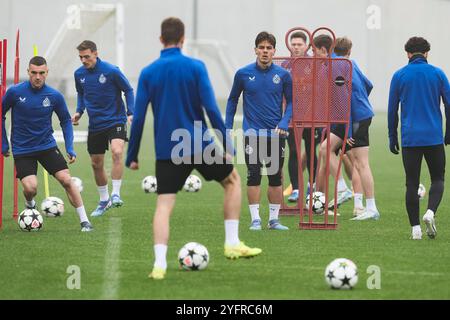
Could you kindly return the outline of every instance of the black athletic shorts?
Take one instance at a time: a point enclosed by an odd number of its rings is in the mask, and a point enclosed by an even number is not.
[[[182,189],[188,176],[195,169],[202,175],[205,180],[209,181],[213,180],[220,182],[230,175],[233,169],[233,164],[227,164],[225,159],[223,159],[223,163],[214,163],[210,164],[202,163],[194,163],[194,155],[189,163],[174,164],[171,159],[165,160],[157,160],[156,163],[157,194],[175,194]]]
[[[67,163],[60,151],[57,147],[56,147],[42,151],[36,152],[14,156],[14,161],[16,168],[16,178],[21,180],[25,177],[31,175],[37,175],[37,161],[45,168],[47,172],[53,175],[59,171],[66,169],[68,169]]]
[[[118,124],[105,130],[97,132],[88,132],[87,147],[89,155],[96,154],[104,154],[109,148],[109,144],[112,139],[121,139],[128,142],[127,135],[127,128],[126,124]]]
[[[357,122],[353,122],[353,132],[352,136],[355,141],[354,145],[350,148],[364,147],[369,146],[369,126],[370,128],[372,118],[370,118]]]

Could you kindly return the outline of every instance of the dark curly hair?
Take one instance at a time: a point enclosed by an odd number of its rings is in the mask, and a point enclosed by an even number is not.
[[[421,37],[411,37],[406,43],[404,47],[406,52],[413,54],[414,53],[421,53],[423,54],[429,51],[431,47],[428,41],[425,39]]]
[[[269,33],[265,31],[261,31],[257,36],[255,40],[255,47],[258,47],[259,44],[264,41],[268,41],[275,49],[276,45],[276,39],[274,35]]]

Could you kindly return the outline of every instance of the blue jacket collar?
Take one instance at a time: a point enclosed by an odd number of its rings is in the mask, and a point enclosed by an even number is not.
[[[419,54],[415,54],[417,55],[413,55],[409,60],[409,63],[428,63],[426,58],[423,55]]]
[[[274,65],[273,61],[270,66],[268,68],[264,69],[259,66],[256,60],[255,63],[255,68],[260,71],[263,72],[267,72],[273,69]]]
[[[164,56],[177,54],[181,54],[181,49],[178,47],[172,47],[170,48],[162,49],[161,52],[161,56]]]

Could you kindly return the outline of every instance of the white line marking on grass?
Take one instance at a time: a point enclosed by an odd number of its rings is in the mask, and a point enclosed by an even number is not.
[[[120,286],[120,279],[119,260],[120,256],[121,236],[121,218],[111,217],[109,223],[109,234],[107,242],[107,246],[105,254],[105,258],[104,277],[103,284],[102,299],[118,299],[118,290]]]

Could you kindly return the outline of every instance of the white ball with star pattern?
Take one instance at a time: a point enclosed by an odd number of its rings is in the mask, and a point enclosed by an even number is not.
[[[73,182],[78,189],[80,193],[83,191],[83,184],[81,179],[77,177],[71,177],[72,182]]]
[[[64,211],[64,203],[60,198],[51,196],[44,199],[41,205],[41,210],[45,216],[52,217],[58,217],[63,215]]]
[[[194,175],[190,175],[186,180],[184,186],[184,190],[188,192],[197,192],[201,189],[202,185],[202,181],[201,180],[198,176]]]
[[[330,263],[326,268],[325,273],[325,278],[326,282],[331,288],[336,289],[351,289],[357,284],[358,280],[358,273],[356,265],[351,260],[344,258],[337,258]]]
[[[323,212],[325,207],[325,195],[324,193],[319,191],[315,191],[312,195],[312,211],[317,214],[319,214]],[[310,201],[310,194],[308,194],[306,200],[306,209],[308,209],[309,211]]]
[[[18,224],[21,230],[24,231],[37,231],[41,229],[43,224],[43,218],[39,211],[35,209],[25,209],[19,214],[18,219]]]
[[[209,254],[207,248],[201,244],[196,242],[189,242],[183,246],[180,250],[178,254],[178,260],[181,268],[189,271],[202,270],[206,268],[208,264],[209,260]]]
[[[155,193],[157,190],[157,180],[155,176],[146,176],[142,181],[142,182],[141,186],[145,193]]]

